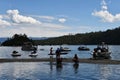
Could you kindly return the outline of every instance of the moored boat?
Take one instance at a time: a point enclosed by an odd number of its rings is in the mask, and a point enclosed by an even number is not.
[[[32,51],[37,50],[37,46],[32,46],[34,45],[30,42],[25,42],[22,47],[21,50],[26,51]]]
[[[60,46],[60,51],[72,51],[67,47],[63,47],[65,48],[61,47]]]
[[[81,51],[89,51],[90,49],[89,48],[84,46],[82,46],[78,47],[78,50]]]
[[[102,44],[97,46],[97,48],[94,48],[94,50],[92,54],[93,54],[93,58],[96,59],[110,59],[112,57],[110,55],[111,53],[109,49],[108,45],[106,45],[103,41]]]
[[[22,55],[16,51],[13,51],[11,55],[11,56],[15,57],[20,56]]]
[[[35,52],[37,51],[34,51],[30,53],[29,56],[32,57],[37,57],[39,55]]]
[[[60,55],[65,55],[69,53],[66,52],[60,52]],[[50,54],[47,55],[57,55],[54,53]]]

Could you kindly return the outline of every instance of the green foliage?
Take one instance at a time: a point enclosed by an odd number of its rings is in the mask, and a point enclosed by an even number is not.
[[[26,34],[21,35],[23,34],[16,34],[11,37],[13,38],[9,38],[0,45],[5,46],[19,46],[23,45],[24,42],[28,42],[28,41],[33,43],[33,41],[28,38]]]
[[[63,44],[74,45],[85,44],[89,45],[96,44],[103,42],[103,41],[107,43],[108,44],[120,45],[120,27],[116,28],[112,30],[108,30],[103,32],[102,31],[96,32],[87,33],[83,34],[67,35],[59,37],[51,38],[44,40],[35,40],[35,43],[41,45],[59,45]]]

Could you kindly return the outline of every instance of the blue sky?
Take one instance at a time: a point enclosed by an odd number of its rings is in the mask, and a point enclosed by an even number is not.
[[[70,34],[82,33],[100,31],[104,31],[108,29],[113,29],[119,26],[120,22],[120,10],[119,6],[120,0],[0,0],[0,37],[10,37],[17,33],[19,34],[21,33],[23,34],[24,33],[31,37],[52,37],[66,35],[72,33]]]

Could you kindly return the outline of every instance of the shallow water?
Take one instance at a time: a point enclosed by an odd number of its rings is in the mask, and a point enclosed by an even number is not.
[[[56,63],[54,62],[12,62],[10,63],[0,63],[0,80],[119,80],[120,78],[120,65],[116,65],[100,64],[93,64],[79,63],[79,65],[74,65],[74,63],[69,63],[63,62],[62,65],[56,65]],[[22,54],[22,56],[17,58],[31,58],[28,56],[30,53],[30,51],[21,51],[21,47],[0,47],[0,58],[14,58],[9,54],[11,54],[13,50],[17,50],[18,52]],[[71,57],[71,59],[74,55],[75,54],[79,54],[77,55],[81,58],[90,58],[91,56],[91,52],[96,46],[94,45],[86,46],[90,48],[90,51],[79,51],[76,49],[80,46],[76,45],[71,45],[66,47],[69,47],[72,51],[68,53],[70,54],[64,55],[61,56],[67,58]],[[38,46],[38,52],[37,50],[38,56],[37,58],[48,58],[49,56],[49,51],[50,47],[53,47],[54,50],[56,50],[58,46]],[[112,59],[116,60],[120,60],[119,58],[120,56],[120,46],[114,46],[110,45],[110,49],[112,52],[111,57],[112,55]],[[44,51],[39,50],[41,49],[44,49]]]
[[[56,63],[52,63],[52,64],[49,62],[32,62],[26,63],[22,62],[18,63],[19,62],[15,62],[13,63],[1,63],[0,66],[0,80],[7,80],[5,79],[10,80],[119,80],[120,76],[119,78],[120,72],[120,67],[119,67],[120,65],[114,65],[92,64],[79,64],[77,67],[72,65],[75,65],[72,63],[63,63],[62,66],[56,66]]]

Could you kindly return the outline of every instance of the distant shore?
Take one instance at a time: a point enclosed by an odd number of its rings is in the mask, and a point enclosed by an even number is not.
[[[54,58],[49,59],[51,58],[1,58],[0,61],[0,63],[11,62],[50,62],[50,61],[54,62],[57,60]],[[120,64],[120,61],[118,60],[95,60],[87,58],[85,59],[79,59],[79,63],[86,63],[99,64]],[[72,59],[73,58],[63,58],[63,62],[73,62]]]

